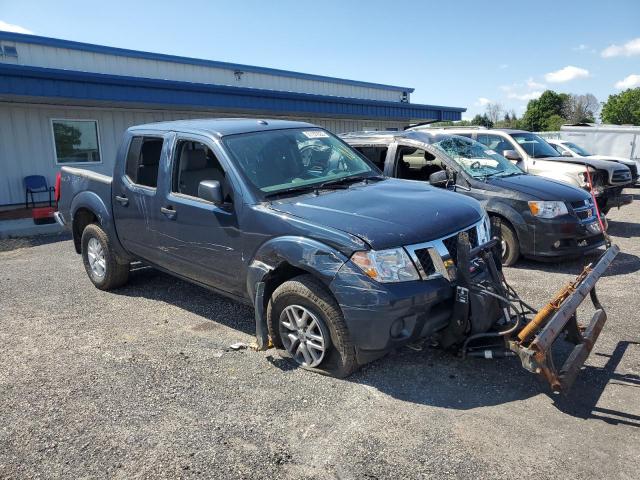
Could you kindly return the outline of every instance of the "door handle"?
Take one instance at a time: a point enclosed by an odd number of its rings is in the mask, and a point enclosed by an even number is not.
[[[127,206],[129,201],[127,197],[123,195],[123,196],[116,195],[115,198],[115,200],[121,204],[123,206]]]
[[[161,213],[163,213],[167,218],[172,220],[175,219],[177,211],[171,207],[161,207]]]

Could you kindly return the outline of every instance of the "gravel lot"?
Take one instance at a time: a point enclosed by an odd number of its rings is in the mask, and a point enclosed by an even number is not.
[[[640,338],[638,331],[640,268],[640,190],[634,189],[635,204],[610,214],[610,231],[623,252],[599,285],[599,294],[610,318],[584,371],[568,397],[554,395],[514,360],[462,360],[434,349],[398,351],[342,381],[291,368],[272,351],[230,350],[232,342],[252,342],[253,312],[248,308],[150,269],[137,269],[127,287],[107,294],[92,287],[67,237],[5,241],[0,246],[0,478],[328,478],[351,479],[400,478],[637,478],[640,453]],[[524,299],[539,307],[581,268],[582,261],[559,264],[525,262],[507,271],[508,278]]]

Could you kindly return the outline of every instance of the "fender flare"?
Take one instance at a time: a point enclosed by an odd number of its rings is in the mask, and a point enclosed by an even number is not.
[[[110,238],[118,256],[128,260],[130,257],[121,245],[117,236],[111,210],[100,196],[94,192],[87,190],[79,193],[74,197],[70,205],[70,209],[72,224],[72,232],[75,238],[76,234],[74,224],[77,212],[81,209],[86,209],[93,213],[97,218],[100,225]]]
[[[257,346],[260,351],[268,348],[268,331],[266,323],[265,306],[265,288],[269,275],[280,267],[286,264],[301,270],[307,271],[328,286],[338,271],[347,261],[348,257],[334,248],[316,240],[300,236],[280,236],[269,240],[260,246],[253,257],[248,267],[246,285],[248,295],[253,304],[255,312]]]

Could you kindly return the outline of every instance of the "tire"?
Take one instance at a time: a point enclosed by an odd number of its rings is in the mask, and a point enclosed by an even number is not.
[[[517,236],[514,230],[506,221],[496,218],[495,225],[496,233],[502,243],[502,253],[501,258],[503,266],[512,266],[516,264],[520,257],[520,249]]]
[[[81,252],[84,265],[89,278],[96,287],[101,290],[109,290],[117,288],[123,285],[128,281],[129,271],[129,263],[123,263],[119,262],[111,245],[111,242],[108,236],[100,226],[92,223],[83,230],[81,240]],[[102,262],[98,262],[98,266],[94,266],[95,260],[101,256],[95,252],[99,252],[98,247],[102,252]],[[99,273],[102,269],[102,275]]]
[[[267,322],[270,336],[274,345],[278,348],[281,356],[290,360],[305,369],[339,378],[347,377],[358,368],[355,350],[339,306],[328,290],[320,282],[310,275],[302,275],[285,282],[274,290],[267,306]],[[302,333],[290,327],[295,327],[290,315],[295,315],[304,311],[308,312],[307,323],[311,325],[316,321],[317,328]],[[309,345],[324,344],[324,352],[320,353]],[[313,362],[305,362],[304,348]],[[302,336],[293,341],[287,334]],[[316,336],[322,336],[323,342],[317,341]],[[318,364],[313,363],[321,356]],[[306,341],[306,346],[300,347]]]

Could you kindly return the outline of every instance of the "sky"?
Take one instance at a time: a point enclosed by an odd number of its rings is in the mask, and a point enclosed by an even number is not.
[[[569,93],[592,93],[601,101],[625,88],[640,86],[640,0],[540,0],[532,2],[457,0],[453,2],[438,1],[320,0],[240,0],[120,1],[74,1],[0,0],[0,29],[125,48],[269,67],[416,88],[411,98],[412,103],[467,107],[464,119],[484,111],[488,102],[497,102],[521,116],[529,99],[537,97],[546,89]]]

